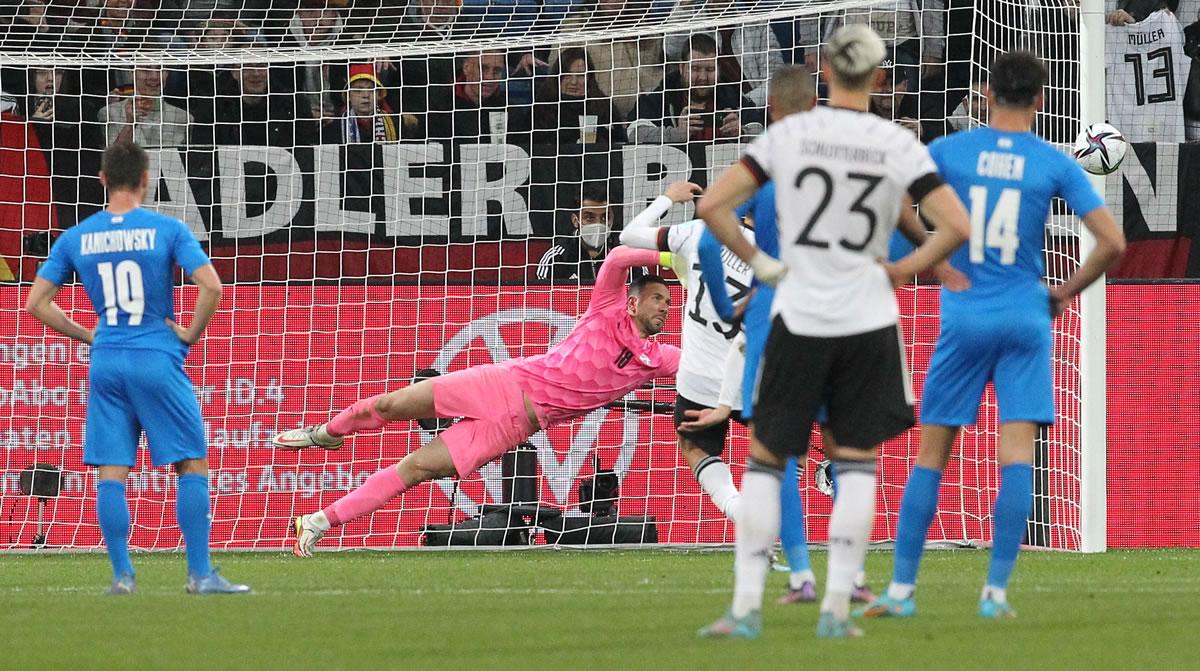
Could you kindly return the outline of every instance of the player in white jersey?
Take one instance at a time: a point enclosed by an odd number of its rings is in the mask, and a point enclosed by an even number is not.
[[[1185,141],[1185,124],[1183,110],[1183,100],[1192,61],[1184,52],[1185,39],[1182,27],[1177,17],[1162,2],[1161,8],[1135,23],[1106,26],[1106,109],[1108,121],[1120,129],[1129,142],[1181,143]]]
[[[697,248],[705,228],[703,221],[696,219],[678,225],[658,227],[657,223],[674,204],[687,202],[701,192],[700,186],[687,182],[676,182],[626,226],[619,237],[622,245],[674,253],[681,275],[680,279],[687,291],[683,307],[682,354],[676,379],[677,389],[674,418],[679,449],[703,490],[728,519],[735,520],[739,496],[728,465],[721,459],[729,426],[729,417],[697,431],[687,431],[681,427],[695,411],[720,406],[724,363],[731,343],[741,327],[722,320],[708,297],[698,261]],[[749,293],[751,276],[748,265],[731,254],[725,254],[726,282],[735,302]],[[739,403],[733,409],[732,417],[740,422]],[[753,241],[751,229],[743,227],[743,234]]]
[[[823,639],[862,635],[848,618],[853,579],[862,562],[874,520],[877,445],[913,426],[912,394],[903,358],[894,288],[946,258],[970,234],[967,213],[952,189],[943,184],[926,149],[910,131],[868,113],[872,85],[878,81],[885,47],[869,26],[851,25],[839,29],[825,48],[822,71],[830,90],[830,106],[782,119],[748,147],[744,159],[719,177],[699,206],[699,214],[726,247],[750,264],[759,280],[778,286],[755,406],[755,430],[743,485],[736,543],[734,600],[730,611],[714,626],[737,638],[757,636],[769,549],[780,526],[779,490],[786,456],[806,454],[812,422],[822,403],[828,410],[827,426],[839,447],[829,456],[834,460],[838,491],[830,521],[828,575],[817,632]],[[732,209],[769,178],[775,180],[781,260],[772,259],[742,237]],[[936,232],[916,251],[892,265],[881,263],[901,210],[915,201]]]

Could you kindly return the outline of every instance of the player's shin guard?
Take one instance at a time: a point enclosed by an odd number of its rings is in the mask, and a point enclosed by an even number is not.
[[[404,491],[407,487],[401,478],[395,466],[389,466],[373,474],[359,487],[333,503],[322,511],[331,525],[340,525],[381,508],[391,499]]]
[[[361,399],[334,417],[326,426],[327,431],[334,436],[345,436],[360,431],[378,429],[383,427],[390,422],[377,411],[376,403],[384,395],[380,394],[365,399]]]
[[[209,481],[207,475],[197,474],[187,474],[179,476],[176,506],[177,520],[186,544],[186,554],[189,574],[197,578],[204,578],[212,573],[209,551],[210,527],[211,523],[210,512]]]
[[[99,524],[113,569],[114,577],[119,578],[124,575],[134,575],[128,549],[128,538],[130,530],[130,514],[126,497],[126,484],[120,481],[102,479],[97,482],[96,512]]]
[[[821,612],[830,612],[838,620],[846,620],[849,616],[850,597],[854,587],[855,576],[863,565],[867,544],[874,520],[875,504],[876,462],[861,462],[839,461],[837,465],[838,495],[834,503],[829,525],[829,550],[826,592],[821,607]]]
[[[898,521],[893,580],[893,586],[902,586],[894,591],[889,589],[889,596],[900,599],[909,598],[915,584],[927,534],[937,510],[938,491],[942,472],[917,465],[911,473],[904,489]]]
[[[702,489],[710,498],[716,507],[729,519],[736,522],[737,509],[740,501],[740,495],[733,481],[729,466],[719,456],[708,456],[697,463],[694,470],[695,476]]]
[[[1032,504],[1032,464],[1011,464],[1001,468],[1000,486],[995,503],[993,516],[994,522],[993,539],[987,584],[989,588],[1006,589],[1018,554],[1020,543],[1024,535]]]
[[[782,547],[787,558],[792,574],[796,575],[811,570],[811,566],[806,537],[803,503],[798,489],[799,473],[798,459],[794,457],[788,459],[784,471],[781,492],[781,521],[780,536]],[[791,585],[796,589],[800,585]]]
[[[782,474],[780,470],[761,463],[752,458],[747,460],[742,489],[742,500],[737,527],[735,550],[735,583],[732,613],[735,618],[741,618],[761,609],[766,578],[770,568],[770,550],[778,534],[780,526],[780,493]]]

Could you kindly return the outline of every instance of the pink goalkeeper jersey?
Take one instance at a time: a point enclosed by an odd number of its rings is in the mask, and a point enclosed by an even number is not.
[[[543,355],[511,360],[500,365],[510,368],[516,376],[518,383],[534,404],[539,421],[543,428],[581,416],[621,398],[654,378],[675,375],[680,358],[679,348],[642,338],[632,318],[626,313],[627,275],[631,267],[657,265],[660,253],[653,250],[637,250],[621,246],[611,250],[599,271],[587,311],[564,341]]]

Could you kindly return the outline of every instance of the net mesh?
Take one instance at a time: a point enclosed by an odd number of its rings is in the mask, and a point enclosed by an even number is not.
[[[20,309],[24,290],[54,235],[102,207],[97,158],[107,142],[131,138],[151,149],[150,208],[181,218],[202,242],[228,287],[219,313],[186,362],[206,421],[212,469],[214,547],[283,549],[290,516],[320,509],[434,435],[413,424],[357,436],[339,451],[280,452],[268,446],[275,431],[323,421],[355,400],[402,386],[424,367],[445,371],[542,352],[563,338],[586,307],[596,267],[622,226],[675,179],[708,184],[765,122],[766,80],[784,62],[819,64],[819,45],[842,22],[869,22],[888,39],[890,68],[872,108],[930,139],[986,122],[980,90],[993,56],[1011,47],[1035,48],[1051,66],[1050,94],[1037,129],[1054,142],[1069,142],[1078,127],[1077,18],[1071,4],[969,3],[826,2],[557,4],[424,2],[399,10],[389,3],[309,4],[285,11],[259,3],[148,3],[111,0],[91,9],[25,2],[3,35],[0,77],[4,92],[0,250],[9,285],[0,287],[0,458],[3,462],[0,546],[27,547],[38,535],[40,506],[49,545],[98,548],[93,474],[82,464],[88,349],[50,334]],[[672,419],[655,404],[675,401],[669,379],[572,424],[541,432],[518,454],[464,479],[423,485],[328,536],[327,547],[404,547],[449,541],[442,526],[485,517],[495,533],[455,535],[455,542],[525,544],[604,542],[707,544],[732,542],[734,528],[706,498],[676,450]],[[1059,549],[1079,546],[1078,312],[1056,323],[1056,384],[1060,421],[1039,442],[1037,541]],[[989,391],[977,427],[966,431],[944,481],[934,540],[987,540],[997,480],[995,404]],[[144,465],[130,479],[134,548],[176,548],[173,474]],[[918,285],[898,290],[910,363],[918,393],[937,335],[937,287]],[[884,445],[877,540],[893,539],[902,487],[918,448],[912,431]],[[1064,211],[1048,224],[1048,276],[1062,280],[1079,261],[1074,225]],[[824,541],[831,501],[813,487],[816,450],[803,480],[810,540]],[[61,469],[61,494],[44,500],[22,495],[21,473],[35,463]],[[58,301],[84,325],[96,321],[81,287],[68,286]],[[737,428],[725,454],[738,480],[747,453],[745,433]],[[585,224],[605,223],[608,234],[589,246],[579,233]],[[662,339],[677,344],[681,317],[672,316]],[[609,472],[619,484],[614,507],[603,500]],[[193,291],[179,288],[182,319],[189,319]],[[691,218],[688,204],[671,210],[663,225]],[[508,500],[536,504],[531,511],[488,508]]]

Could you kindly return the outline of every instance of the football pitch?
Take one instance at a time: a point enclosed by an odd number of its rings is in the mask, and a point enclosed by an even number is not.
[[[762,638],[756,641],[698,641],[694,630],[719,616],[729,603],[733,554],[725,551],[369,552],[322,554],[306,561],[279,554],[219,554],[214,558],[228,578],[253,585],[253,596],[187,596],[183,591],[184,558],[177,554],[135,555],[140,592],[119,598],[102,594],[112,576],[104,554],[9,555],[0,559],[0,625],[6,643],[0,651],[0,669],[519,669],[819,669],[1200,669],[1196,625],[1200,618],[1200,550],[1111,551],[1101,556],[1029,551],[1021,555],[1009,596],[1020,618],[1001,622],[981,621],[974,613],[988,552],[976,550],[931,551],[926,554],[915,620],[865,621],[866,639],[824,642],[815,638],[816,604],[778,606],[770,601],[785,588],[785,573],[771,574]],[[867,569],[873,587],[882,590],[891,571],[891,552],[870,552]],[[825,553],[814,552],[814,569],[823,577]]]

